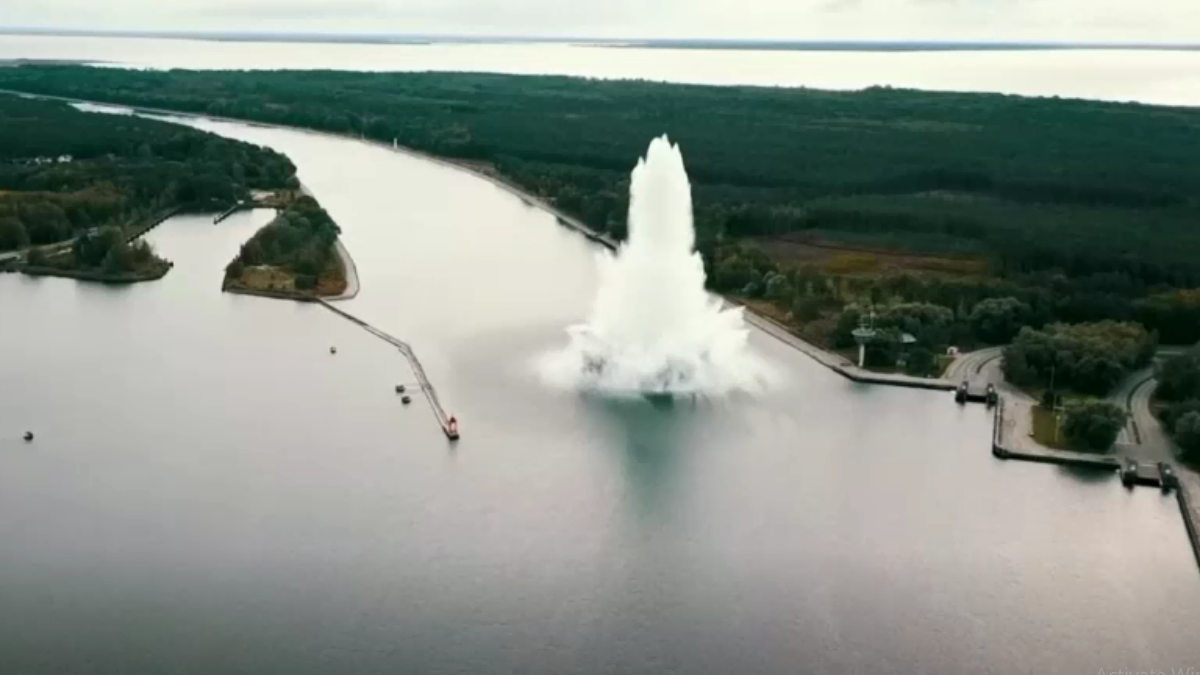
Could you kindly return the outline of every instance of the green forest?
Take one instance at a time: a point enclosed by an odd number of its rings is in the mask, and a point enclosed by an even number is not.
[[[301,294],[334,295],[342,292],[346,286],[346,274],[334,249],[340,229],[326,211],[311,196],[303,195],[289,202],[272,222],[262,228],[242,246],[238,254],[226,269],[224,288],[234,290],[296,292]]]
[[[1181,449],[1183,459],[1200,468],[1200,347],[1169,359],[1158,368],[1159,385],[1155,393],[1158,413],[1166,430]]]
[[[166,214],[182,210],[211,211],[225,208],[248,196],[251,189],[274,189],[295,186],[294,167],[288,159],[274,151],[174,124],[132,116],[83,112],[63,102],[0,95],[0,252],[73,240],[72,246],[53,252],[38,251],[30,255],[30,267],[116,274],[163,272],[163,263],[143,244],[131,244],[127,241]]]
[[[1200,334],[1200,110],[1062,99],[873,88],[852,93],[786,88],[726,87],[469,73],[371,73],[328,71],[153,71],[31,65],[0,69],[0,88],[226,116],[360,135],[482,165],[618,239],[624,236],[629,171],[652,137],[665,133],[681,145],[693,185],[698,243],[713,289],[741,298],[816,342],[838,347],[856,322],[875,313],[887,339],[871,347],[869,357],[877,368],[903,367],[919,375],[937,372],[937,354],[951,344],[965,348],[1011,341],[1022,326],[1111,321],[1139,323],[1162,342],[1191,343]],[[895,341],[907,332],[919,341],[902,355]],[[1127,361],[1115,343],[1104,365]]]

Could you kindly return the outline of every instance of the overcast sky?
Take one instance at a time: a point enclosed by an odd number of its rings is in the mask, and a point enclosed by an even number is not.
[[[0,0],[0,26],[111,29],[412,33],[421,34],[703,38],[1007,40],[1200,42],[1200,0],[527,0],[176,0]]]

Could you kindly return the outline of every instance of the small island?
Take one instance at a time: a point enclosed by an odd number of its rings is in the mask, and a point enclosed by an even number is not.
[[[222,289],[231,292],[304,300],[327,296],[338,296],[346,291],[349,264],[337,242],[340,229],[326,211],[310,195],[293,195],[282,205],[276,218],[261,229],[242,246],[238,254],[226,268]]]

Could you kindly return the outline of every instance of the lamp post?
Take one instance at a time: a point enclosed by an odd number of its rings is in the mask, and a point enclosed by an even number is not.
[[[868,342],[874,339],[876,335],[876,331],[873,326],[875,314],[872,309],[868,317],[861,317],[859,327],[853,330],[852,334],[859,347],[858,368],[864,367],[865,361],[865,347]]]

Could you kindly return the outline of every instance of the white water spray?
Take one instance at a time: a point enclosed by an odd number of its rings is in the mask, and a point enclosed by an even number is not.
[[[547,372],[552,380],[583,388],[628,393],[720,393],[758,387],[763,369],[749,353],[741,309],[722,309],[722,301],[704,290],[705,274],[701,257],[695,250],[690,186],[680,150],[665,136],[654,139],[632,173],[628,219],[629,238],[614,256],[605,255],[600,262],[600,284],[588,323],[568,328],[570,345],[547,362]]]

